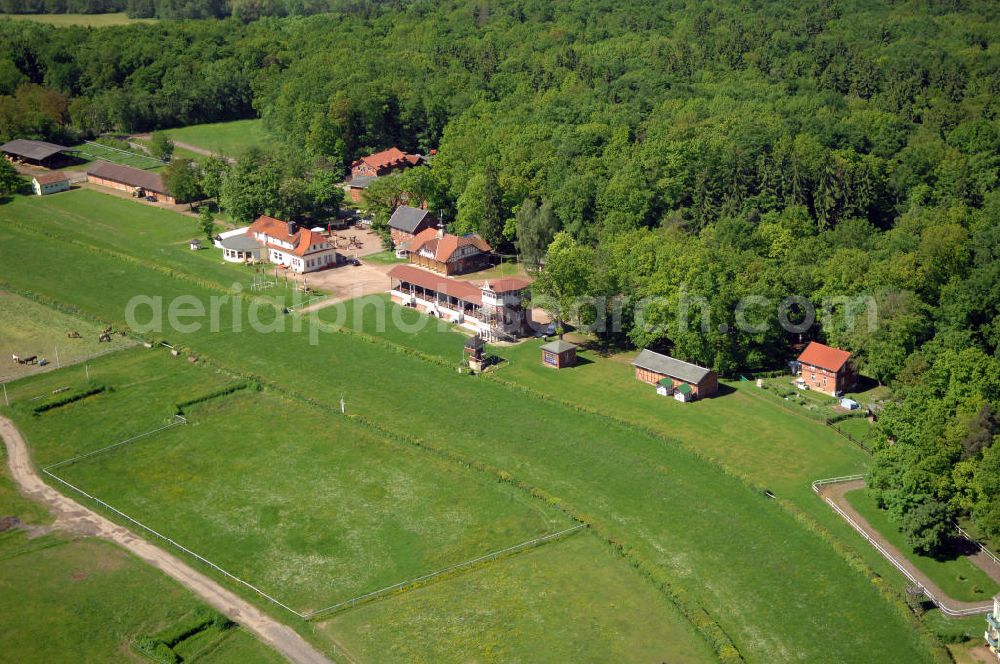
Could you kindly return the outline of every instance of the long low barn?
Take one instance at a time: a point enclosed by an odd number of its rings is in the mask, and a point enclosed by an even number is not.
[[[689,386],[694,398],[710,397],[716,394],[718,390],[718,376],[713,370],[658,353],[644,348],[632,363],[636,369],[636,378],[650,384],[662,385],[669,380],[671,389],[680,388],[685,385]]]
[[[135,196],[152,196],[159,202],[173,204],[178,201],[169,193],[160,174],[140,169],[99,160],[88,169],[87,174],[88,182],[127,192]]]

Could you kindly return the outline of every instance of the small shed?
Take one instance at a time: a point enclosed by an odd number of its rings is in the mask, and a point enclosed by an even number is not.
[[[672,393],[674,389],[672,380],[668,378],[665,378],[660,380],[657,384],[656,391],[658,395],[664,396],[668,396]]]
[[[542,360],[543,365],[558,369],[573,366],[576,362],[577,345],[561,340],[557,340],[541,346]]]
[[[190,240],[189,246],[192,251],[197,251],[201,249],[201,240],[197,238]]]
[[[35,194],[39,196],[69,190],[70,186],[69,178],[62,172],[55,171],[47,173],[35,175],[32,179],[32,189]]]
[[[859,408],[860,404],[852,399],[844,397],[840,401],[840,406],[847,410],[855,410]]]
[[[686,383],[679,383],[674,390],[674,399],[681,402],[691,402],[694,398],[694,393],[690,384]]]

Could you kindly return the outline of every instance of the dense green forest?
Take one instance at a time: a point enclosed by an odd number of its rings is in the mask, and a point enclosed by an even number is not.
[[[877,424],[872,485],[915,538],[934,539],[930,526],[954,515],[969,515],[985,533],[1000,537],[1000,364],[995,356],[1000,340],[1000,6],[987,0],[755,2],[455,0],[450,2],[356,3],[310,17],[163,23],[92,30],[0,23],[0,139],[24,135],[54,138],[149,129],[258,115],[305,165],[280,167],[281,173],[341,172],[354,157],[393,145],[420,152],[439,149],[432,166],[382,181],[371,193],[373,208],[388,207],[403,190],[419,193],[457,232],[479,231],[494,245],[538,263],[554,239],[549,262],[568,267],[558,293],[614,297],[621,310],[612,318],[589,308],[576,318],[622,324],[598,331],[609,344],[661,347],[730,376],[782,366],[801,339],[818,338],[854,351],[862,372],[895,391]],[[792,294],[817,305],[815,324],[801,303],[788,307],[793,331],[775,323],[780,302]],[[692,300],[711,314],[708,326],[678,324]],[[256,153],[236,166],[249,178],[256,164],[277,162]],[[268,205],[263,199],[240,212],[248,216]]]

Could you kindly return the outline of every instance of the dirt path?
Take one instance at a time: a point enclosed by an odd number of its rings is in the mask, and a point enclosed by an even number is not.
[[[909,561],[904,554],[890,543],[861,515],[853,508],[845,496],[847,492],[865,488],[865,480],[853,480],[819,487],[820,496],[836,505],[842,511],[873,540],[877,542],[894,560],[896,566],[901,566],[946,608],[955,612],[970,611],[986,613],[993,609],[992,601],[972,602],[956,600],[950,597],[924,573]],[[1000,567],[989,557],[981,551],[975,555],[967,556],[969,560],[1000,584]]]
[[[174,146],[204,156],[217,156],[225,159],[231,163],[235,163],[235,159],[230,157],[224,157],[210,150],[187,143],[176,140],[172,138],[170,139]],[[150,140],[152,134],[146,133],[136,134],[129,137],[129,139],[142,140]],[[139,143],[129,143],[134,147],[143,150],[147,147]]]
[[[27,446],[22,436],[10,420],[0,417],[0,434],[6,445],[12,477],[22,492],[28,497],[46,506],[56,518],[55,527],[89,536],[101,537],[122,546],[147,563],[169,575],[209,604],[274,648],[290,661],[299,664],[328,664],[332,661],[323,655],[290,628],[267,615],[254,606],[180,560],[137,536],[128,529],[118,525],[64,496],[44,483],[32,466]]]

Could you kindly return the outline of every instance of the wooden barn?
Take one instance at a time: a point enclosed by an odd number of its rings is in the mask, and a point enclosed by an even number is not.
[[[710,397],[718,392],[718,376],[713,370],[645,349],[639,354],[632,363],[635,368],[636,378],[644,382],[657,386],[658,392],[662,388],[668,395],[678,390],[686,396],[689,392],[691,399]]]
[[[809,389],[819,391],[835,397],[854,388],[857,382],[857,374],[851,361],[851,353],[845,350],[831,347],[814,341],[809,344],[798,358],[800,379]]]

